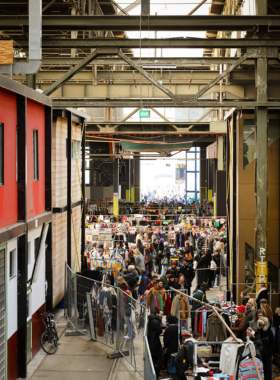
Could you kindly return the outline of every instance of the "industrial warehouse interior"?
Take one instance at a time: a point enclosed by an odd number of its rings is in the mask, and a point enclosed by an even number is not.
[[[65,380],[187,380],[269,380],[280,379],[280,91],[280,0],[0,0],[0,379]]]

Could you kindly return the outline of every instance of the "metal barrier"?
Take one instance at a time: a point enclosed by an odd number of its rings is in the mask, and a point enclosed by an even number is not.
[[[65,267],[65,308],[64,312],[75,333],[86,335],[92,340],[99,342],[109,347],[118,353],[128,361],[135,370],[146,380],[155,380],[156,376],[148,343],[147,329],[148,315],[146,306],[141,304],[119,288],[88,278],[73,272],[67,264]],[[127,339],[127,335],[133,337],[132,339]]]

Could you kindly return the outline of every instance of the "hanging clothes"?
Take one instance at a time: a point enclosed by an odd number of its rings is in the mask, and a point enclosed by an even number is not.
[[[221,372],[230,376],[233,376],[235,372],[234,370],[236,361],[238,348],[244,345],[243,341],[240,339],[237,341],[241,343],[239,344],[235,344],[229,343],[231,344],[226,344],[226,342],[233,342],[233,338],[229,337],[231,338],[226,339],[222,345],[220,360],[220,364],[219,369],[223,371]]]
[[[213,313],[208,319],[206,325],[206,340],[209,341],[224,341],[227,337],[227,331],[225,326],[219,318]]]

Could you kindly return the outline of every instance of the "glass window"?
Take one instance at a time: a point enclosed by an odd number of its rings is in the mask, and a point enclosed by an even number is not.
[[[90,185],[90,170],[85,170],[85,183],[86,185]]]
[[[34,261],[36,261],[36,259],[38,252],[39,247],[40,237],[39,237],[35,239],[34,242]]]
[[[31,242],[28,242],[28,265],[31,265]]]
[[[16,249],[15,249],[10,252],[10,278],[14,277],[16,274]]]
[[[195,173],[187,173],[187,191],[194,191],[196,190],[195,183]]]
[[[196,190],[199,191],[200,189],[200,173],[196,173]]]
[[[187,163],[187,171],[195,171],[195,165],[196,161],[194,160],[195,158],[195,153],[188,153],[187,155],[187,159],[192,159],[192,161],[186,161]]]
[[[0,186],[3,185],[4,185],[4,124],[2,123],[0,123]]]
[[[39,173],[38,156],[38,130],[33,130],[33,179],[36,180],[34,181],[39,180]]]
[[[30,292],[28,293],[27,294],[27,319],[31,318],[32,316],[31,301],[31,297],[32,293]]]

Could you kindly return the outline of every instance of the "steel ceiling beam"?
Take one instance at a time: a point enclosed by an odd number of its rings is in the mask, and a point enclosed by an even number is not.
[[[53,107],[62,108],[68,107],[95,108],[103,108],[107,107],[116,108],[138,108],[136,107],[149,108],[153,107],[156,108],[216,108],[254,107],[260,106],[269,107],[280,107],[280,100],[272,100],[265,102],[259,102],[255,100],[246,99],[228,100],[221,102],[213,100],[196,100],[192,98],[188,100],[180,100],[180,98],[173,100],[149,100],[145,99],[131,100],[117,100],[80,98],[76,99],[69,98],[65,99],[53,98]]]
[[[121,58],[133,67],[142,75],[157,87],[168,96],[171,98],[175,95],[174,94],[164,86],[161,84],[145,70],[140,66],[138,65],[133,61],[126,55],[121,52],[121,50],[119,50],[118,54],[120,58]]]
[[[246,53],[241,57],[225,71],[215,78],[207,85],[196,93],[195,97],[198,98],[199,98],[208,91],[216,84],[219,82],[246,60],[249,56],[250,55]]]
[[[82,70],[89,63],[95,59],[95,57],[101,54],[115,54],[119,51],[117,49],[115,50],[110,48],[108,49],[105,48],[101,49],[97,49],[86,57],[82,61],[67,72],[59,79],[55,82],[47,89],[43,92],[44,94],[49,96],[59,88],[66,82]]]
[[[42,47],[51,49],[58,48],[93,48],[104,47],[131,48],[157,48],[210,48],[225,48],[260,47],[280,47],[280,39],[217,39],[195,38],[178,38],[156,39],[136,39],[114,38],[77,39],[49,39],[43,38],[42,43]],[[16,42],[22,47],[28,47],[28,40],[16,38]],[[192,18],[196,18],[198,16],[191,16]],[[77,16],[71,16],[72,19]],[[210,20],[212,17],[207,16]],[[87,18],[91,16],[83,16]],[[220,16],[222,19],[224,16]],[[125,17],[129,19],[130,17]]]
[[[46,31],[60,30],[87,31],[97,30],[102,31],[112,30],[117,31],[139,31],[141,26],[141,31],[212,31],[257,31],[259,27],[265,27],[271,29],[276,28],[280,28],[280,16],[223,16],[159,16],[109,16],[61,16],[47,15],[42,17],[42,29]],[[1,30],[17,30],[28,25],[28,16],[17,15],[13,16],[1,15],[0,20]]]
[[[232,64],[238,60],[238,58],[224,57],[201,57],[183,58],[179,57],[169,58],[146,58],[141,58],[141,62],[139,58],[134,58],[129,58],[138,65],[141,63],[142,65],[152,66],[154,70],[160,69],[162,65],[175,65],[178,67],[183,66],[204,65],[208,66],[214,64],[212,65],[223,64]],[[64,66],[75,65],[80,62],[82,58],[75,58],[60,56],[62,57],[43,57],[42,66],[48,65],[57,66]],[[108,65],[127,66],[131,66],[126,62],[125,62],[119,58],[109,57],[99,57],[95,59],[94,63],[90,63],[89,65]],[[249,59],[242,64],[250,65],[254,65],[255,61],[253,59]],[[275,58],[271,63],[275,65],[280,64]],[[21,61],[14,58],[14,62]],[[159,68],[155,68],[157,64]]]

